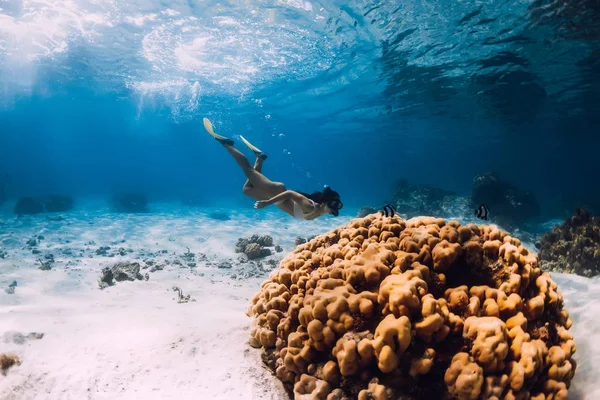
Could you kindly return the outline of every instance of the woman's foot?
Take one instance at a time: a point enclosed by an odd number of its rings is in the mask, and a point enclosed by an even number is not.
[[[233,140],[221,135],[216,134],[213,129],[212,124],[207,118],[203,119],[204,126],[208,133],[212,136],[220,143],[223,145],[227,146],[231,146],[235,145]]]
[[[267,155],[259,149],[253,145],[247,140],[242,136],[240,134],[240,137],[244,144],[246,145],[255,153],[256,157],[264,161],[265,160],[267,159]]]

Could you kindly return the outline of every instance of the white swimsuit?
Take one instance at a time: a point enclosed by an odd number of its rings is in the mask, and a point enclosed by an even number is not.
[[[314,201],[310,200],[311,203],[313,207],[312,211],[308,213],[304,213],[300,204],[293,202],[294,204],[294,217],[298,218],[299,219],[305,220],[314,213],[316,209],[316,205]]]

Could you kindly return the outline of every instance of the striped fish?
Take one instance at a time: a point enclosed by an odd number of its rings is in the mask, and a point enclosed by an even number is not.
[[[381,213],[385,215],[387,218],[388,216],[393,217],[397,212],[397,211],[393,205],[388,204],[386,205],[385,205],[381,211]]]
[[[475,211],[475,216],[480,219],[487,221],[489,216],[489,207],[485,204],[480,205]]]

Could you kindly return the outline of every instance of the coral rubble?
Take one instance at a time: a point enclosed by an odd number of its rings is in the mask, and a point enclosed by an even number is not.
[[[405,221],[397,216],[368,215],[300,245],[281,262],[252,299],[247,315],[254,317],[249,345],[263,349],[263,359],[297,399],[479,399],[565,399],[576,368],[573,356],[575,349],[568,312],[563,309],[563,299],[550,275],[541,271],[537,258],[514,237],[492,225],[465,224],[431,217],[421,217]]]
[[[173,291],[177,292],[178,298],[178,303],[182,303],[195,302],[196,300],[191,298],[191,296],[190,294],[186,295],[184,295],[182,289],[177,286],[173,286],[172,289]]]
[[[544,235],[538,245],[540,263],[545,270],[572,273],[589,277],[600,274],[600,218],[591,216],[586,209],[577,209],[575,215],[565,221],[563,225],[555,227]]]
[[[141,280],[145,278],[140,274],[140,264],[137,262],[121,261],[116,263],[111,267],[106,267],[102,269],[102,273],[98,283],[100,290],[114,285],[114,282]]]
[[[8,354],[0,353],[0,372],[4,375],[6,375],[8,369],[16,365],[20,365],[21,363],[20,359],[17,356],[13,354]]]
[[[251,260],[266,257],[272,255],[272,251],[268,247],[274,246],[273,239],[271,236],[267,235],[260,237],[257,235],[253,235],[248,238],[239,238],[236,244],[235,252],[239,253],[243,253]]]

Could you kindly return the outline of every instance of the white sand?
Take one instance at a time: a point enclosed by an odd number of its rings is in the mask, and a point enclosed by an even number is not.
[[[210,212],[226,210],[189,211],[177,214],[166,209],[159,213],[146,215],[122,215],[80,211],[64,214],[65,221],[50,221],[44,216],[16,218],[5,213],[0,228],[0,248],[8,252],[7,258],[0,260],[0,351],[17,353],[23,362],[21,366],[11,368],[6,377],[0,376],[0,399],[7,399],[249,399],[280,399],[286,397],[280,384],[262,366],[260,352],[247,346],[250,319],[244,314],[250,298],[259,288],[263,278],[233,280],[222,270],[199,261],[194,269],[171,265],[150,274],[150,281],[122,282],[100,291],[97,282],[102,267],[134,257],[142,250],[153,252],[165,249],[180,255],[188,250],[212,257],[237,259],[234,249],[238,237],[269,233],[285,248],[280,257],[293,248],[294,237],[326,231],[344,220],[327,220],[313,223],[297,222],[277,214],[248,212],[244,215],[235,214],[229,221],[217,221],[206,217]],[[27,341],[23,344],[7,343],[3,336],[14,331],[22,333],[43,332],[45,337]],[[104,245],[135,249],[124,257],[98,257],[94,251]],[[52,271],[40,271],[35,259],[49,252],[53,254],[56,262]],[[42,253],[34,256],[25,244],[30,238],[40,234],[45,237],[37,247]],[[171,290],[176,284],[196,302],[177,304],[177,294]],[[15,279],[18,284],[14,294],[7,294],[4,290]],[[271,216],[269,220],[255,221],[254,216]],[[73,255],[61,254],[68,247]],[[86,257],[78,257],[82,249]],[[85,245],[92,240],[96,245]],[[126,243],[111,244],[122,240]]]
[[[54,222],[43,216],[15,218],[5,208],[0,216],[0,248],[9,254],[0,261],[0,352],[15,352],[23,363],[10,369],[6,377],[0,376],[0,399],[286,399],[281,384],[262,367],[260,352],[247,346],[250,319],[244,314],[250,298],[258,289],[263,278],[231,279],[232,272],[209,264],[216,258],[238,258],[233,250],[238,237],[269,233],[284,249],[279,258],[291,250],[296,235],[305,237],[324,232],[349,220],[341,217],[309,222],[296,221],[276,213],[261,211],[236,212],[229,221],[217,221],[206,217],[211,212],[225,210],[174,211],[165,206],[158,213],[129,216],[82,210],[62,215],[66,220]],[[600,399],[600,386],[595,384],[595,371],[600,371],[600,345],[595,345],[594,339],[600,339],[600,319],[594,315],[600,311],[600,280],[554,274],[574,321],[573,331],[578,348],[576,358],[579,365],[569,398]],[[196,259],[197,267],[190,268],[172,264],[150,274],[149,281],[121,282],[104,290],[98,290],[97,280],[101,269],[119,260],[137,258],[139,254],[169,250],[156,258],[180,259],[188,246],[191,252],[207,254],[207,262]],[[134,252],[114,257],[97,256],[94,251],[101,246],[131,248]],[[11,332],[42,332],[45,337],[18,344],[10,340]],[[56,261],[52,271],[40,271],[35,259],[51,252]],[[45,237],[37,247],[42,253],[35,256],[25,244],[32,236],[41,234]],[[171,289],[176,284],[196,302],[177,304],[176,295]],[[3,291],[14,279],[19,283],[13,295]],[[69,248],[72,254],[63,254]]]

